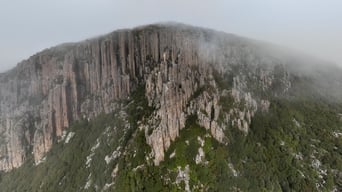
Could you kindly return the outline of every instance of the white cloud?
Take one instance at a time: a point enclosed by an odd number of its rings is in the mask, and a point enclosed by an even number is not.
[[[0,0],[0,26],[1,30],[0,37],[0,71],[11,66],[37,52],[43,49],[60,43],[80,40],[109,32],[116,29],[163,21],[175,21],[212,28],[254,38],[268,41],[305,51],[316,56],[342,64],[342,58],[340,52],[342,45],[342,13],[340,9],[342,1],[336,0],[321,1],[317,0],[304,0],[300,1],[290,0],[285,1],[273,0],[247,0],[243,1],[233,0],[217,0],[209,1],[187,0],[162,1],[154,0],[125,0],[120,1],[104,0],[63,0],[57,1],[35,0],[28,1],[10,0]]]

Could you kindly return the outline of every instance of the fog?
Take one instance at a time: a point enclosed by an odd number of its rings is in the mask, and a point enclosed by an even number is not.
[[[266,41],[281,45],[333,62],[342,66],[342,13],[340,9],[342,5],[342,1],[336,0],[303,0],[299,1],[293,0],[280,1],[276,0],[246,0],[242,1],[234,0],[221,0],[203,1],[189,0],[185,1],[179,0],[168,1],[146,0],[127,0],[123,1],[101,0],[63,0],[57,1],[35,0],[26,1],[14,0],[0,0],[0,24],[1,28],[0,39],[0,72],[10,69],[20,61],[27,58],[39,51],[61,43],[79,41],[91,37],[107,33],[120,28],[129,28],[140,25],[165,21],[173,21],[210,28],[247,37]]]

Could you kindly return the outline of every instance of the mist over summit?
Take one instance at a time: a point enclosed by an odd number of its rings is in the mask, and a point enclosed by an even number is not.
[[[158,23],[130,29],[123,29],[77,43],[68,43],[46,49],[19,63],[17,67],[0,75],[0,171],[0,190],[5,191],[223,191],[290,191],[341,190],[341,178],[342,92],[342,70],[337,67],[274,45],[214,30],[177,23]]]

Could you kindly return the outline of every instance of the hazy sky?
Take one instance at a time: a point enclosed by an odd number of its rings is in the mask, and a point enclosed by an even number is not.
[[[120,28],[129,28],[139,25],[164,21],[173,21],[212,28],[260,40],[264,40],[306,52],[315,56],[338,63],[342,66],[342,0],[206,0],[124,0],[120,1],[108,0],[0,0],[0,71],[4,71],[12,67],[20,61],[43,49],[65,42],[72,42],[107,33]]]

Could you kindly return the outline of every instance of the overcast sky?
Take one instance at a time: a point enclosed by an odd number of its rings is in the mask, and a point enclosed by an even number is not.
[[[120,28],[129,28],[139,25],[164,21],[173,21],[200,26],[207,27],[256,39],[264,40],[299,50],[323,59],[338,63],[342,66],[342,0],[206,0],[124,0],[120,1],[110,0],[0,0],[0,71],[4,71],[12,67],[22,60],[43,49],[65,42],[72,42],[107,33]]]

